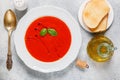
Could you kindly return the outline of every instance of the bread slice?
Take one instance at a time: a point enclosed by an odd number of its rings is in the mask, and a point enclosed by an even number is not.
[[[83,11],[82,17],[83,15],[83,20],[86,26],[87,26],[91,29],[93,29],[97,28],[97,27],[103,18],[109,13],[110,9],[107,3],[106,4],[106,0],[90,0],[86,5]]]
[[[98,26],[98,27],[93,30],[90,31],[94,32],[102,32],[106,30],[107,29],[108,17],[108,13],[102,20]]]

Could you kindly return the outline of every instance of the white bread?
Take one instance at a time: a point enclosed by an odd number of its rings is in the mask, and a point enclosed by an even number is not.
[[[98,26],[98,27],[91,31],[94,32],[102,32],[106,30],[107,29],[108,17],[108,13],[102,20]]]
[[[105,16],[109,13],[110,9],[107,3],[106,4],[106,0],[90,0],[86,5],[83,11],[83,15],[82,15],[83,17],[83,21],[87,27],[91,29],[91,30],[97,28],[100,23]]]

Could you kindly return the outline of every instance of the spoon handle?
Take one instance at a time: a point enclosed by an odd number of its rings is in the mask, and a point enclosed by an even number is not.
[[[12,60],[11,47],[11,35],[12,31],[8,31],[8,51],[6,64],[7,69],[10,70],[12,67],[12,62],[13,64]]]
[[[11,54],[10,56],[8,52],[7,57],[6,66],[8,70],[11,70],[12,66],[12,56]]]

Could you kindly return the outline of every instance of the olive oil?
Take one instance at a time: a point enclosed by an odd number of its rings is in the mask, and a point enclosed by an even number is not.
[[[94,60],[98,62],[104,62],[110,59],[112,56],[114,52],[114,47],[112,41],[106,37],[102,35],[98,35],[100,36],[96,36],[91,39],[88,44],[87,48],[87,52],[90,57]]]

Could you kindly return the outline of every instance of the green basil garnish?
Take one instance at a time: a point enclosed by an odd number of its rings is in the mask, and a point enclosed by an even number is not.
[[[40,34],[40,36],[45,36],[47,34],[47,30],[48,29],[45,28],[41,29]]]
[[[57,31],[55,29],[50,28],[49,27],[48,32],[51,36],[57,36]]]

